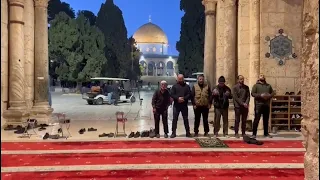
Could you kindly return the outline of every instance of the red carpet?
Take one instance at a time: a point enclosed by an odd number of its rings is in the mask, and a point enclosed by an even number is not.
[[[230,169],[226,170],[222,169],[205,169],[201,170],[197,169],[186,169],[182,170],[177,169],[173,170],[136,170],[102,171],[84,171],[62,172],[45,172],[15,173],[1,173],[1,180],[21,180],[25,179],[34,180],[80,180],[78,179],[87,180],[91,179],[98,180],[199,180],[235,180],[239,179],[244,180],[270,180],[274,179],[279,180],[304,180],[304,173],[303,169],[234,169]]]
[[[85,142],[19,142],[15,143],[9,142],[1,142],[1,150],[7,150],[5,151],[14,150],[73,150],[96,149],[123,149],[146,148],[200,148],[200,147],[195,140],[158,140],[160,141],[152,140],[144,140],[140,141],[107,141]],[[261,146],[247,144],[240,140],[227,140],[223,142],[231,148],[303,148],[302,141],[262,141],[265,143]]]
[[[208,163],[303,163],[304,153],[302,152],[225,152],[159,152],[155,153],[149,152],[144,152],[126,153],[120,152],[122,153],[94,153],[72,154],[51,154],[35,155],[31,154],[11,155],[1,155],[1,166],[4,167],[27,166],[42,166],[85,165],[95,165],[118,164],[167,164]]]

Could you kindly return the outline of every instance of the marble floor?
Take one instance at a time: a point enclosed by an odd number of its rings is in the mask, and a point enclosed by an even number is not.
[[[52,93],[52,106],[54,109],[54,113],[65,113],[71,120],[71,125],[69,131],[71,135],[67,140],[68,141],[88,141],[93,140],[97,141],[112,140],[114,138],[99,138],[98,135],[102,133],[114,133],[116,125],[115,114],[118,111],[122,111],[125,113],[128,120],[126,124],[126,133],[148,130],[154,127],[154,123],[151,105],[152,92],[141,92],[140,95],[143,100],[143,103],[137,102],[132,104],[128,103],[122,103],[118,106],[108,105],[88,105],[85,100],[82,99],[81,95],[75,94],[68,94]],[[20,138],[19,135],[13,133],[13,131],[5,131],[1,128],[1,141],[42,141],[42,137],[46,131],[50,131],[50,127],[43,131],[38,131],[36,128],[35,132],[31,130],[28,131],[32,134],[30,138]],[[293,139],[295,140],[302,139],[301,133],[297,132],[281,132],[274,136],[273,140],[282,139]],[[185,132],[181,115],[179,118],[177,133],[179,139],[184,138]],[[189,120],[191,131],[193,133],[194,115],[191,105],[189,108]],[[83,135],[78,133],[81,128],[89,128],[91,127],[96,128],[98,131],[90,132],[86,131]],[[148,138],[138,138],[136,139],[120,138],[119,139],[125,140],[150,139]],[[171,132],[172,120],[169,115],[169,128]],[[200,134],[203,133],[203,126],[200,124]],[[234,133],[231,129],[228,133],[232,136]],[[160,133],[163,132],[162,128],[162,124],[160,124]],[[208,120],[213,120],[212,113]],[[56,141],[66,141],[65,139],[53,140]],[[212,125],[210,131],[212,135]],[[139,95],[136,94],[137,98]],[[261,134],[262,132],[257,133]]]

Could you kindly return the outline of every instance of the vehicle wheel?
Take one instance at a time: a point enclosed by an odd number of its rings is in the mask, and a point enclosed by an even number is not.
[[[130,100],[131,103],[133,103],[137,100],[136,99],[133,95]]]
[[[103,103],[103,99],[102,98],[98,98],[96,101],[97,106],[98,105],[102,105]]]
[[[93,105],[93,101],[88,100],[87,102],[89,105]]]

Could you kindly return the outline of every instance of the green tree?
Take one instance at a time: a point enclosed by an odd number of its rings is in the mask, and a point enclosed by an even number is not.
[[[128,40],[129,45],[131,49],[131,57],[128,66],[127,64],[128,69],[127,72],[128,70],[127,78],[135,80],[136,80],[142,75],[140,67],[139,62],[141,55],[141,54],[137,47],[136,48],[136,43],[135,39],[131,36]]]
[[[75,18],[75,13],[73,9],[72,9],[68,3],[62,2],[59,0],[50,0],[48,3],[48,22],[49,22],[55,18],[55,16],[61,12],[65,12],[69,17],[74,18]]]
[[[90,11],[86,10],[80,10],[82,11],[78,11],[77,16],[80,16],[78,15],[83,14],[90,23],[91,26],[95,25],[96,21],[96,17],[94,13]]]
[[[130,59],[130,47],[128,44],[127,31],[122,14],[122,12],[119,7],[114,4],[113,0],[106,0],[106,2],[102,4],[97,16],[96,25],[102,32],[105,38],[105,55],[108,60],[108,64],[104,64],[104,67],[102,73],[104,76],[117,77],[127,77],[128,66]]]
[[[205,20],[204,7],[202,4],[202,0],[180,0],[180,10],[183,10],[185,13],[181,20],[181,24],[180,39],[176,44],[176,48],[179,53],[178,61],[177,61],[179,68],[179,72],[184,74],[186,76],[191,76],[193,72],[198,72],[203,71],[204,45],[205,24]]]

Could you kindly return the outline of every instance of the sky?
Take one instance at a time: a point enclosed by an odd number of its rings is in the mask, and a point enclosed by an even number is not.
[[[180,0],[114,0],[114,2],[122,11],[128,33],[128,37],[133,35],[138,28],[144,24],[149,22],[149,16],[151,16],[152,23],[160,26],[167,36],[169,41],[169,54],[178,55],[175,47],[176,43],[179,40],[180,34],[181,18],[185,12],[180,11]],[[61,0],[64,2],[69,3],[72,8],[77,12],[79,10],[87,10],[91,11],[97,15],[102,3],[106,0]]]

